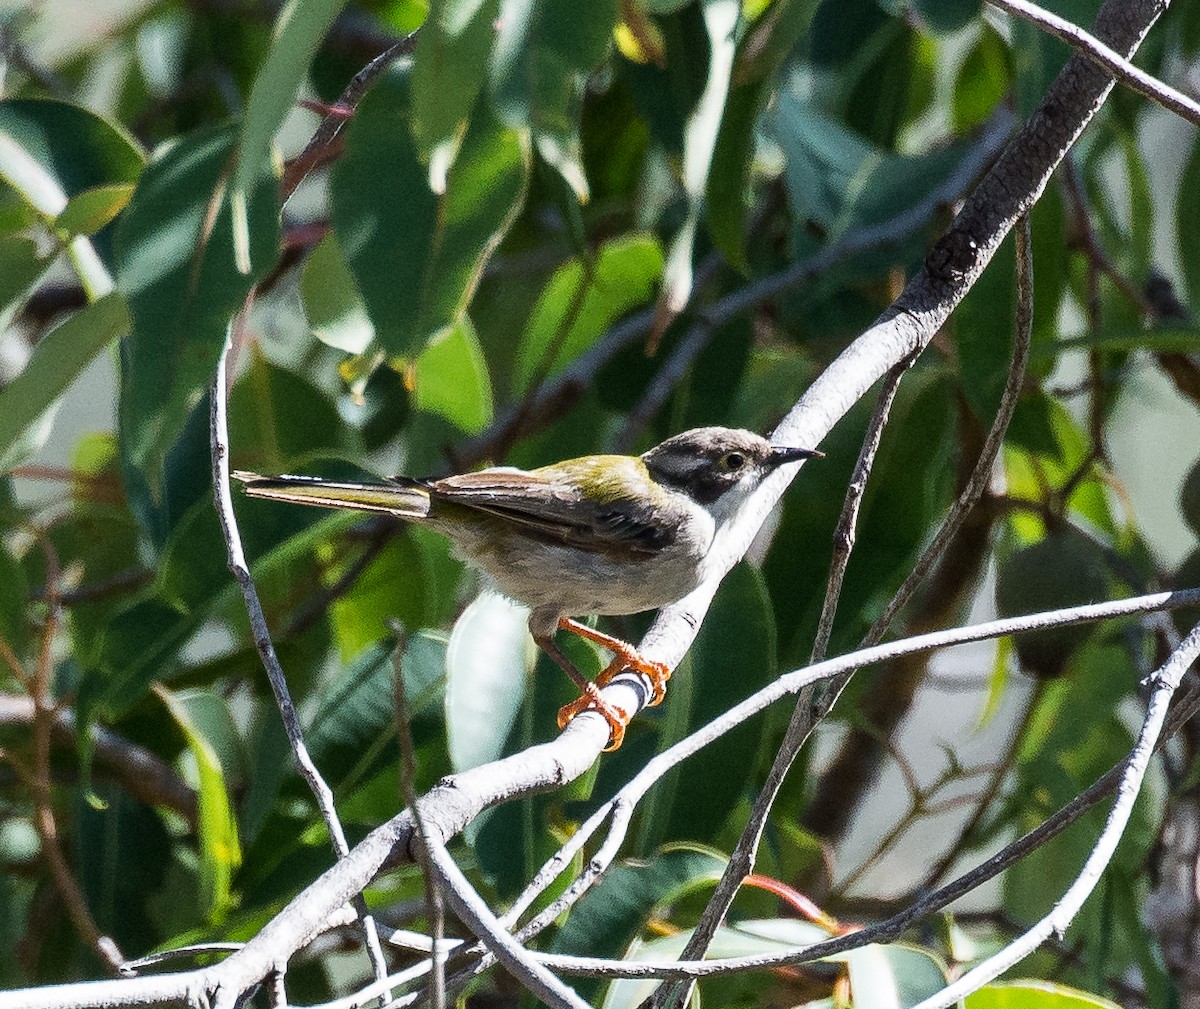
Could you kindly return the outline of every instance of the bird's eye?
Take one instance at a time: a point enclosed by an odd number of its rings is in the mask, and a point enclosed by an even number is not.
[[[741,469],[745,463],[745,458],[743,454],[738,452],[731,452],[726,454],[723,460],[726,468],[731,471],[735,471]]]

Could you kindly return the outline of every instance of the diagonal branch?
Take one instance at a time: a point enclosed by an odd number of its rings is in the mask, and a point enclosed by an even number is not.
[[[1071,22],[1027,0],[987,0],[991,5],[1028,22],[1056,37],[1111,74],[1130,89],[1156,102],[1175,114],[1196,125],[1200,125],[1200,104],[1134,65],[1090,33]]]

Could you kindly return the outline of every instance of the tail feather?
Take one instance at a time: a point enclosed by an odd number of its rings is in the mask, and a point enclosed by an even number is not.
[[[417,481],[388,484],[343,483],[327,481],[314,477],[284,475],[278,476],[266,476],[244,471],[236,471],[231,476],[243,484],[246,493],[253,497],[319,506],[388,513],[402,518],[415,519],[425,518],[429,515],[430,499],[429,490]]]

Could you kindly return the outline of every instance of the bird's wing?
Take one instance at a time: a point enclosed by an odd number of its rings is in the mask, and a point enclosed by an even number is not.
[[[500,468],[449,477],[432,483],[429,489],[435,501],[444,501],[492,514],[518,524],[545,539],[601,553],[653,555],[672,543],[675,535],[671,512],[653,508],[651,503],[614,491],[585,497],[575,483],[563,479],[554,466],[530,472]]]

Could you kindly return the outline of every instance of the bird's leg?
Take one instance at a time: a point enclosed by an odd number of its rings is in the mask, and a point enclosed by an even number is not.
[[[585,711],[595,711],[605,719],[610,729],[610,740],[604,751],[614,751],[621,745],[629,718],[627,713],[601,696],[598,686],[583,675],[554,641],[552,633],[542,633],[530,628],[536,644],[568,675],[581,691],[582,696],[559,709],[557,720],[561,730],[575,717]]]
[[[595,682],[598,687],[606,686],[619,672],[631,670],[645,675],[651,683],[653,694],[646,706],[657,706],[665,696],[665,686],[671,674],[670,668],[664,663],[646,659],[630,644],[618,638],[603,633],[569,618],[560,618],[557,627],[594,642],[614,654],[615,658],[597,677]]]

